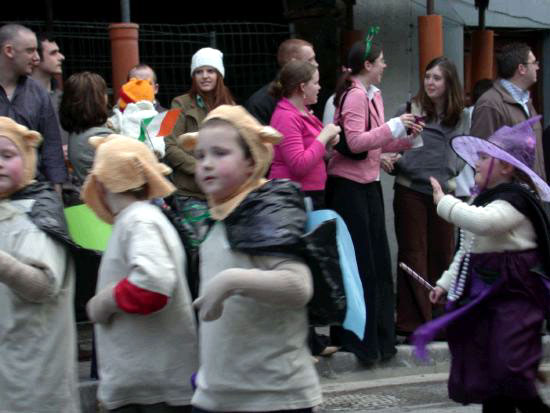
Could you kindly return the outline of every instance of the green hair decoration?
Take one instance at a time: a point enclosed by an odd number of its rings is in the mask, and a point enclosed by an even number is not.
[[[375,35],[380,31],[380,27],[378,26],[370,26],[368,30],[367,34],[365,38],[365,60],[367,60],[367,58],[371,50],[372,45],[372,41]]]

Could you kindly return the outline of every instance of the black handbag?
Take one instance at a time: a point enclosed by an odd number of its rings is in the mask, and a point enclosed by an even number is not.
[[[342,325],[346,314],[346,297],[340,265],[336,233],[336,220],[330,220],[323,222],[310,232],[305,233],[307,214],[303,196],[298,184],[287,180],[272,180],[250,193],[236,209],[224,221],[228,243],[232,249],[248,254],[277,256],[303,259],[311,270],[314,289],[312,298],[308,305],[309,324],[315,326]]]
[[[310,325],[315,326],[342,325],[346,315],[347,304],[342,272],[340,267],[336,233],[336,220],[329,220],[322,223],[316,228],[302,237],[302,254],[311,271],[313,280],[313,296],[308,305],[308,316]]]
[[[339,142],[335,146],[334,144],[334,149],[338,151],[342,155],[348,158],[355,160],[362,160],[366,159],[368,155],[368,151],[357,153],[351,151],[348,145],[344,127],[342,123],[341,116],[341,110],[346,97],[351,88],[348,88],[344,93],[340,100],[338,109],[340,113],[338,124],[341,129]],[[370,118],[370,113],[367,120],[367,130],[370,130],[371,125]]]

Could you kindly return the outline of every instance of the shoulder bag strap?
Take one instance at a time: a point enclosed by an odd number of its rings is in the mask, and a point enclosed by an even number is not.
[[[340,99],[340,102],[338,106],[339,116],[339,120],[341,117],[341,110],[342,110],[345,99],[348,93],[353,87],[349,87],[344,93]],[[371,129],[370,111],[367,115],[367,125],[366,129],[367,131]],[[370,102],[367,96],[367,106]],[[343,125],[340,126],[343,128]],[[375,110],[376,112],[376,108],[375,106]]]

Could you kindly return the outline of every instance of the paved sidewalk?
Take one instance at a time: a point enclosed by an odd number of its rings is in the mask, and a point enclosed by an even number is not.
[[[481,411],[481,405],[473,404],[464,406],[449,399],[447,385],[448,373],[431,373],[379,379],[365,379],[369,372],[356,372],[346,374],[336,379],[322,379],[324,401],[317,413],[358,413],[374,411],[385,413],[411,412],[420,413],[477,413]],[[547,401],[550,400],[550,386],[539,383],[539,390],[543,399]],[[542,364],[540,370],[548,375],[550,371],[550,364]]]
[[[396,357],[388,362],[379,363],[370,368],[365,368],[352,353],[340,352],[336,353],[330,357],[321,358],[317,366],[324,394],[326,398],[332,395],[338,396],[344,393],[362,392],[367,389],[406,385],[417,385],[421,388],[421,384],[434,383],[441,383],[447,380],[450,363],[450,356],[446,342],[434,342],[429,347],[429,360],[425,362],[418,360],[413,354],[413,348],[409,345],[399,345]],[[95,413],[97,408],[96,397],[97,381],[89,379],[90,362],[79,362],[80,372],[80,390],[83,413]],[[550,336],[543,336],[543,342],[544,350],[543,363],[550,363]],[[550,364],[545,364],[543,370],[550,373]]]

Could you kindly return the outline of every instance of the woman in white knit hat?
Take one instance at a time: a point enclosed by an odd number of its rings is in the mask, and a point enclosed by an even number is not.
[[[174,98],[171,105],[172,108],[181,108],[182,111],[171,135],[165,138],[166,148],[165,162],[173,169],[173,180],[177,190],[177,194],[182,196],[201,199],[205,199],[203,194],[195,182],[194,178],[195,160],[192,154],[186,152],[177,145],[176,140],[181,134],[198,131],[199,126],[209,111],[223,104],[235,104],[231,93],[224,83],[225,70],[223,62],[223,53],[216,49],[208,47],[198,50],[192,57],[190,72],[192,80],[191,89],[185,94]]]

